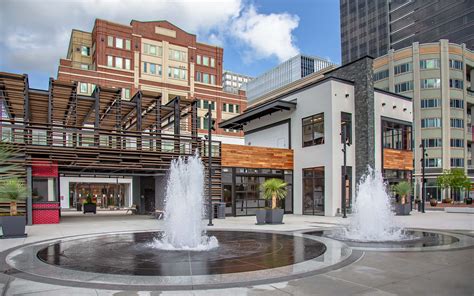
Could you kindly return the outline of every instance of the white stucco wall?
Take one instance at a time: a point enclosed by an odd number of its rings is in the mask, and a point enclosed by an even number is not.
[[[375,152],[375,165],[378,170],[382,170],[382,142],[381,127],[382,117],[387,117],[396,120],[408,122],[413,122],[413,105],[411,101],[403,99],[399,97],[390,95],[382,92],[375,91],[374,97],[375,99]]]
[[[289,143],[290,145],[289,136],[289,125],[286,121],[286,123],[279,124],[275,126],[267,128],[263,131],[252,133],[247,133],[245,137],[245,144],[247,145],[265,147],[286,148],[290,148]],[[266,134],[262,138],[262,132]]]

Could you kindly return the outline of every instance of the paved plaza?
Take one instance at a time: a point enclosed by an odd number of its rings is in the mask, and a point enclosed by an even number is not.
[[[44,280],[26,279],[13,271],[2,262],[2,271],[0,275],[1,295],[472,295],[474,290],[473,274],[474,266],[474,248],[459,248],[451,250],[420,252],[416,251],[400,252],[358,251],[358,255],[341,266],[337,266],[306,276],[300,276],[286,280],[248,286],[241,284],[231,288],[170,291],[134,291],[130,289],[97,288],[85,287],[81,285],[61,285],[45,277]],[[7,250],[23,245],[41,241],[73,236],[117,232],[157,231],[162,227],[163,222],[146,216],[126,215],[122,213],[104,212],[94,216],[87,216],[70,213],[64,215],[60,224],[52,225],[36,225],[28,228],[28,238],[0,240],[0,250],[5,257]],[[349,221],[338,217],[325,217],[285,215],[285,225],[255,225],[255,217],[231,217],[221,220],[215,220],[213,229],[226,230],[274,231],[286,233],[296,233],[305,230],[316,230],[336,227]],[[439,230],[449,233],[474,236],[474,216],[470,214],[454,214],[437,211],[430,211],[424,214],[413,212],[411,216],[395,216],[399,223],[409,228]]]

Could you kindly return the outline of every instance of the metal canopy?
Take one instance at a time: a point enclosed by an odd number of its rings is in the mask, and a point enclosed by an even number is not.
[[[295,109],[297,104],[293,102],[278,100],[252,108],[248,109],[242,114],[225,121],[221,122],[219,125],[220,128],[235,129],[242,129],[245,124],[255,119],[280,111],[289,111]]]

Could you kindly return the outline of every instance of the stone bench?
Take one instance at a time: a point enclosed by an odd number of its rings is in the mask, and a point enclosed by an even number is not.
[[[444,210],[447,213],[465,213],[474,214],[474,208],[470,207],[445,207]]]

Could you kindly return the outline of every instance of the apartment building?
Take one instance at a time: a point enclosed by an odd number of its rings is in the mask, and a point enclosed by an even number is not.
[[[388,54],[374,60],[374,87],[397,93],[413,98],[414,110],[414,154],[416,191],[417,195],[421,193],[421,164],[422,152],[419,146],[423,142],[427,151],[425,163],[427,182],[427,192],[428,198],[442,199],[442,192],[436,185],[436,179],[445,169],[458,168],[464,168],[474,183],[473,148],[473,131],[472,122],[474,111],[474,94],[472,84],[472,78],[474,74],[474,52],[462,44],[449,43],[447,39],[438,42],[421,44],[417,42],[408,47],[398,50],[390,50]],[[463,197],[457,196],[458,200]]]
[[[247,98],[249,103],[253,102],[263,96],[279,88],[301,79],[311,74],[322,70],[328,67],[334,67],[335,64],[322,58],[300,54],[293,57],[246,83],[245,88]]]
[[[232,93],[238,93],[240,89],[241,90],[245,91],[245,87],[247,82],[251,81],[254,78],[247,75],[239,74],[231,71],[225,70],[224,71],[222,77],[222,84],[224,91]]]
[[[435,42],[441,39],[448,39],[452,42],[460,44],[465,43],[468,48],[474,48],[474,21],[473,23],[474,4],[472,0],[373,0],[369,1],[363,0],[340,0],[341,42],[342,63],[344,64],[367,55],[378,57],[387,54],[389,49],[397,50],[409,46],[414,42],[426,43]]]
[[[96,85],[121,89],[123,100],[133,100],[137,91],[148,91],[160,93],[162,103],[165,104],[176,97],[198,100],[198,133],[203,136],[207,131],[207,122],[204,117],[210,104],[212,109],[212,117],[218,122],[236,115],[246,107],[245,92],[240,91],[232,93],[224,91],[222,86],[223,64],[223,48],[199,42],[194,34],[189,33],[166,21],[153,21],[147,22],[132,20],[129,25],[120,24],[96,18],[92,32],[73,30],[66,58],[60,60],[57,76],[58,80],[77,82],[78,94],[89,95],[93,93]],[[243,143],[241,132],[216,128],[215,136],[217,140],[236,144]]]

